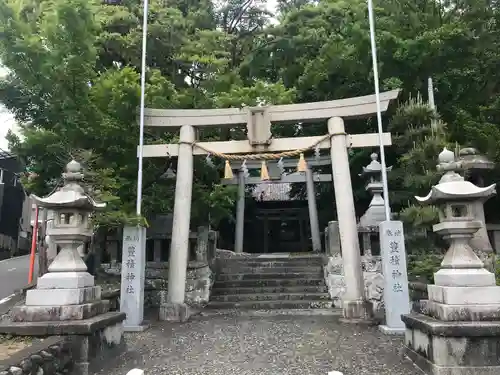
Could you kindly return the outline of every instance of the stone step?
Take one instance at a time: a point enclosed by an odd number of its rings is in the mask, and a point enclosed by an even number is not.
[[[211,297],[210,301],[225,302],[233,302],[256,301],[301,301],[305,300],[314,301],[320,301],[329,300],[330,298],[329,294],[325,293],[279,293],[263,294],[257,293],[255,294],[243,294],[223,295],[215,296]]]
[[[251,280],[256,280],[279,279],[317,279],[323,277],[323,271],[319,272],[314,272],[308,273],[304,272],[290,273],[250,273],[228,274],[223,274],[217,275],[216,281],[228,281]]]
[[[228,302],[210,301],[207,307],[211,309],[244,309],[263,310],[286,309],[328,309],[332,307],[332,301],[326,300],[323,301],[319,300],[307,300],[295,301],[285,300],[279,301],[274,300],[270,301],[255,301],[233,302]]]
[[[224,288],[220,287],[218,288],[212,289],[212,296],[220,296],[236,294],[254,294],[259,293],[263,294],[278,293],[328,293],[328,288],[322,284],[317,286],[285,286],[263,287],[240,287]]]
[[[213,289],[225,288],[247,288],[270,287],[281,287],[318,286],[324,286],[325,282],[323,278],[314,277],[306,279],[302,278],[290,279],[255,279],[215,281]]]
[[[283,267],[279,266],[258,266],[236,265],[232,265],[230,266],[226,266],[219,268],[219,274],[237,274],[250,273],[248,274],[257,273],[280,273],[284,274],[295,273],[305,273],[310,274],[315,273],[319,273],[323,272],[322,266],[293,266],[289,267],[287,266]]]

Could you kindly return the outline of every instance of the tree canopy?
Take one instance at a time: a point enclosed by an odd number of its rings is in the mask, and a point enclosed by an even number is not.
[[[10,72],[0,84],[0,101],[14,114],[21,127],[22,139],[10,134],[11,149],[24,160],[31,177],[26,180],[27,187],[38,194],[48,193],[58,182],[63,165],[72,157],[82,159],[88,171],[87,178],[94,194],[109,203],[109,209],[100,219],[103,224],[118,224],[134,211],[137,170],[136,147],[138,143],[137,108],[139,103],[142,24],[142,6],[139,0],[109,0],[103,3],[92,0],[0,0],[0,61]],[[146,105],[157,108],[223,108],[264,103],[275,104],[338,99],[374,93],[366,2],[361,0],[279,0],[277,9],[267,9],[265,0],[151,0],[148,22],[148,32]],[[399,106],[384,117],[384,126],[393,133],[394,146],[388,150],[387,159],[395,167],[390,176],[391,203],[393,210],[422,223],[429,221],[408,211],[414,195],[428,190],[435,177],[435,165],[439,148],[446,144],[476,147],[499,165],[485,180],[494,182],[500,171],[500,19],[499,2],[494,0],[439,1],[435,0],[375,0],[376,30],[381,84],[383,89],[402,88]],[[212,169],[200,158],[195,160],[195,175],[193,197],[193,222],[217,221],[232,214],[235,189],[219,186],[222,160]],[[144,206],[146,215],[170,211],[173,206],[174,182],[164,177],[166,170],[176,164],[166,159],[144,159]],[[368,197],[357,174],[369,162],[370,149],[351,153],[351,166],[359,214],[366,208]],[[237,139],[243,137],[240,129],[219,129],[201,134],[204,139]],[[145,144],[174,142],[177,134],[146,129]],[[348,133],[376,132],[376,120],[348,122]],[[320,215],[332,218],[333,191],[329,189],[321,193]],[[434,79],[438,114],[426,105],[427,77]],[[326,124],[301,129],[305,135],[325,134]],[[499,200],[492,200],[487,209],[488,218],[497,219]],[[272,129],[279,135],[291,135],[291,127],[277,126]],[[430,129],[430,121],[439,122],[438,133]],[[425,96],[423,100],[411,100],[420,93]]]

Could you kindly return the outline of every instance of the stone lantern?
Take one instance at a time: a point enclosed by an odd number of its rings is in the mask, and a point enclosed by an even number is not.
[[[459,153],[459,157],[460,169],[464,171],[464,177],[479,187],[484,187],[484,175],[490,170],[494,170],[495,164],[485,156],[480,154],[475,148],[462,148]],[[481,228],[475,233],[471,241],[471,246],[483,261],[490,262],[489,256],[493,251],[487,232],[483,203],[479,201],[474,206],[474,210],[476,219],[482,222]]]
[[[66,165],[66,173],[63,173],[64,185],[52,194],[44,198],[32,195],[34,202],[41,207],[50,210],[54,213],[54,218],[51,224],[47,229],[47,233],[54,245],[59,247],[60,251],[49,267],[47,273],[38,279],[36,289],[27,291],[26,300],[26,306],[21,307],[13,317],[13,321],[37,321],[74,319],[75,316],[89,315],[88,307],[84,304],[102,305],[100,298],[100,287],[94,286],[94,277],[87,272],[87,267],[82,259],[84,244],[92,235],[90,216],[94,210],[104,208],[105,204],[96,202],[86,194],[80,183],[83,179],[80,164],[74,160]],[[100,309],[94,309],[94,314]],[[50,309],[57,305],[57,309]]]
[[[435,285],[428,285],[428,301],[421,301],[421,313],[405,315],[402,318],[406,326],[406,354],[420,366],[425,363],[426,368],[432,368],[431,373],[463,374],[470,373],[485,375],[500,372],[500,287],[496,286],[495,275],[484,268],[484,264],[474,252],[469,242],[482,225],[481,221],[476,219],[474,207],[478,202],[482,203],[495,194],[495,185],[479,187],[468,181],[454,171],[458,168],[453,153],[445,148],[439,156],[438,170],[445,172],[438,184],[432,187],[430,193],[425,197],[415,197],[421,204],[432,204],[438,207],[440,222],[433,227],[434,232],[441,234],[451,244],[441,264],[441,269],[434,274]]]
[[[432,187],[431,192],[425,197],[415,197],[421,204],[435,204],[438,208],[440,223],[433,226],[434,232],[441,234],[444,238],[450,241],[450,247],[445,256],[441,265],[442,269],[435,274],[436,285],[457,286],[468,286],[471,282],[475,285],[495,285],[494,275],[484,269],[484,264],[474,252],[470,244],[472,237],[482,226],[482,222],[476,219],[475,208],[478,203],[482,204],[496,193],[494,185],[481,188],[468,181],[465,181],[463,177],[455,172],[457,167],[454,158],[454,152],[445,149],[439,156],[439,164],[438,169],[445,172],[437,185]],[[478,284],[479,280],[471,281],[474,276],[488,279],[487,284]],[[466,275],[465,281],[460,275]]]
[[[64,185],[52,194],[44,198],[33,196],[33,200],[40,206],[53,212],[54,218],[46,233],[60,250],[50,266],[47,273],[38,279],[36,289],[27,290],[25,305],[14,306],[11,311],[10,320],[6,319],[0,323],[0,333],[46,337],[52,335],[62,336],[71,349],[73,372],[82,375],[93,374],[92,368],[103,362],[102,358],[116,357],[125,348],[122,344],[123,322],[127,315],[123,312],[110,312],[110,301],[101,299],[101,288],[95,285],[93,276],[89,274],[79,252],[92,233],[90,222],[90,216],[94,210],[104,208],[105,204],[95,202],[84,190],[79,183],[83,180],[80,164],[72,160],[66,167],[66,173],[63,173]]]
[[[372,256],[372,248],[375,243],[379,250],[379,224],[386,220],[385,214],[384,199],[382,195],[383,191],[383,185],[381,181],[382,167],[378,159],[378,154],[372,152],[371,157],[371,162],[365,167],[363,167],[363,171],[359,176],[367,178],[368,182],[365,188],[372,196],[372,199],[367,210],[362,216],[359,221],[358,228],[358,233],[360,233],[362,238],[362,248],[365,256]],[[387,167],[387,171],[391,171],[392,167]]]

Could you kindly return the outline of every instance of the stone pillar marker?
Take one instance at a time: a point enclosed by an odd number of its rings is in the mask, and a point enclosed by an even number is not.
[[[383,273],[384,277],[384,296],[386,323],[378,327],[384,334],[404,334],[405,330],[405,325],[401,319],[401,315],[410,313],[410,304],[408,283],[406,254],[404,238],[403,225],[401,221],[382,221],[379,226]]]
[[[126,319],[124,322],[124,330],[131,332],[143,331],[146,327],[143,321],[144,303],[144,287],[146,260],[145,242],[146,240],[146,228],[139,226],[125,226],[123,230],[122,255],[121,283],[120,306],[120,311],[126,313]]]
[[[488,375],[500,373],[500,286],[496,286],[495,275],[484,268],[484,264],[474,252],[470,245],[470,241],[476,231],[481,228],[482,222],[476,219],[474,206],[478,201],[483,202],[495,194],[495,184],[487,187],[479,187],[467,181],[454,171],[458,168],[453,153],[445,148],[439,156],[438,170],[445,172],[438,184],[432,187],[430,193],[425,197],[415,197],[421,204],[434,204],[438,209],[440,222],[434,225],[433,230],[449,241],[450,246],[441,264],[441,269],[434,274],[435,285],[428,285],[428,301],[421,301],[421,313],[403,315],[402,319],[406,325],[405,342],[406,355],[421,368],[429,369],[433,374],[461,374]]]
[[[335,189],[335,196],[337,208],[337,215],[339,222],[340,239],[342,251],[342,257],[345,273],[345,279],[346,289],[342,303],[343,307],[343,316],[346,321],[352,321],[363,320],[371,318],[372,310],[368,301],[366,301],[364,293],[364,285],[359,244],[352,186],[350,172],[345,129],[343,119],[335,116],[328,121],[328,130],[331,137],[331,153],[333,178]]]
[[[188,258],[189,254],[189,238],[192,196],[193,172],[193,154],[192,145],[195,140],[195,132],[193,127],[189,125],[183,125],[180,131],[179,150],[173,219],[171,246],[169,264],[168,297],[167,296],[168,303],[160,307],[160,320],[183,321],[189,319],[189,309],[185,302],[185,288]]]

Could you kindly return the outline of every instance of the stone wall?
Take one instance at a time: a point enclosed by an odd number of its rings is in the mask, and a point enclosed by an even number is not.
[[[208,264],[204,262],[194,261],[190,261],[187,268],[186,289],[185,295],[187,304],[191,307],[196,308],[204,307],[209,301],[210,293],[213,283],[213,274]],[[145,307],[158,307],[166,301],[168,286],[168,272],[169,262],[147,262],[145,273]],[[109,277],[113,277],[119,286],[121,274],[121,263],[113,263],[109,264],[101,264],[101,270]]]
[[[382,271],[382,261],[380,256],[362,256],[362,263],[365,288],[365,296],[373,304],[374,314],[379,315],[383,309],[383,299],[384,281]],[[345,292],[345,282],[343,274],[343,268],[342,257],[338,255],[328,257],[328,261],[326,266],[324,266],[324,273],[325,281],[329,291],[330,296],[333,301],[334,307],[340,308],[342,297]]]
[[[13,354],[6,359],[0,361],[0,375],[57,375],[71,373],[73,369],[73,362],[71,354],[71,345],[65,341],[63,337],[57,336],[53,336],[33,344]]]

